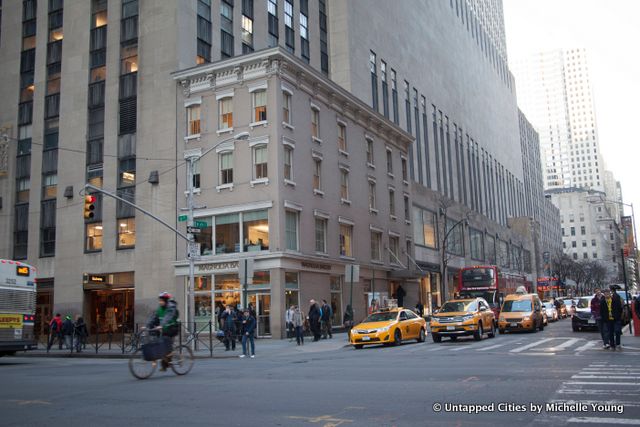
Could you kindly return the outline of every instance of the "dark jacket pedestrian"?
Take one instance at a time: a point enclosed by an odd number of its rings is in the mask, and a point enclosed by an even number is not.
[[[310,328],[314,338],[313,341],[319,341],[321,334],[320,326],[321,316],[320,310],[315,301],[316,300],[310,300],[310,307],[308,315],[309,325],[310,323]]]
[[[225,336],[224,340],[226,351],[235,350],[235,343],[236,325],[237,317],[235,312],[231,306],[227,306],[221,316],[221,326]]]
[[[604,348],[607,348],[608,344],[609,344],[604,322],[601,315],[601,309],[602,301],[603,297],[599,289],[596,289],[596,293],[590,302],[590,306],[591,312],[596,321],[597,326],[600,333]]]
[[[605,290],[604,297],[601,301],[600,312],[603,323],[606,329],[606,334],[609,347],[614,350],[618,347],[619,349],[621,344],[620,340],[622,332],[622,326],[621,322],[623,309],[622,299],[616,293],[609,290]],[[605,350],[607,347],[605,344]]]
[[[64,338],[65,346],[67,349],[71,349],[73,344],[72,340],[74,332],[74,325],[72,321],[71,316],[67,315],[62,323],[62,334]]]
[[[63,342],[62,339],[62,323],[61,314],[57,313],[54,318],[50,321],[49,326],[50,335],[48,344],[47,349],[48,351],[52,347],[56,339],[58,339],[59,349],[62,349]]]
[[[402,286],[398,286],[397,291],[396,289],[397,303],[398,307],[403,307],[404,305],[404,297],[406,296],[406,292],[403,288]]]
[[[326,300],[323,300],[323,304],[321,308],[321,316],[322,338],[326,340],[327,336],[332,339],[332,325],[333,311],[331,307]]]
[[[241,323],[242,335],[242,355],[239,356],[242,358],[249,355],[248,350],[247,341],[250,345],[250,357],[253,358],[255,357],[255,331],[257,323],[256,319],[251,313],[250,309],[245,309],[243,315]]]
[[[75,340],[75,344],[76,352],[81,352],[86,345],[88,335],[88,330],[85,322],[82,317],[78,317],[75,323],[74,328]]]

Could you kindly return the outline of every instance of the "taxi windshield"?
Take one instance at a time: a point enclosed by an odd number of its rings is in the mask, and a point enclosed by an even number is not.
[[[442,307],[439,313],[454,312],[473,312],[477,311],[477,305],[476,301],[451,301],[445,303]]]
[[[380,322],[384,321],[388,321],[395,320],[397,316],[398,312],[381,312],[377,313],[374,313],[368,316],[362,323]]]
[[[509,300],[505,301],[502,309],[503,312],[531,312],[532,310],[531,301],[527,300]]]

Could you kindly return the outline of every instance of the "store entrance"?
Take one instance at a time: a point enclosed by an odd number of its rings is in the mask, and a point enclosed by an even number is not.
[[[256,313],[257,327],[257,337],[271,337],[270,322],[270,315],[271,295],[268,293],[249,293],[248,298],[249,303],[253,306]]]
[[[88,302],[88,307],[89,313],[88,320],[93,333],[113,333],[117,331],[132,331],[134,327],[134,289],[123,289],[119,290],[93,290],[85,291],[85,297]]]

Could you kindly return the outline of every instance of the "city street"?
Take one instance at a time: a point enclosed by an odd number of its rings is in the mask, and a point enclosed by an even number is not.
[[[125,360],[13,357],[0,359],[0,374],[3,386],[0,392],[0,425],[183,425],[376,426],[460,425],[477,426],[503,424],[521,425],[640,424],[640,340],[623,335],[624,350],[615,353],[602,350],[595,333],[573,333],[568,319],[549,325],[543,332],[501,335],[477,342],[470,339],[434,344],[429,337],[426,344],[407,343],[399,347],[354,349],[336,343],[330,351],[327,342],[307,343],[302,349],[293,345],[286,353],[261,354],[258,340],[256,359],[198,359],[191,373],[184,377],[158,372],[149,380],[139,381],[130,376]],[[479,413],[447,412],[447,404],[495,404],[492,411]],[[573,412],[562,411],[562,404],[585,404]],[[610,404],[604,411],[594,410],[590,404]],[[543,406],[539,413],[532,412],[531,403]],[[556,403],[557,412],[549,411],[547,403]],[[443,412],[434,412],[440,404]]]

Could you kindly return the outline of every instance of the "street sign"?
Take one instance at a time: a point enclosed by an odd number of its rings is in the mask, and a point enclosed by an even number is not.
[[[194,242],[188,242],[188,258],[192,259],[196,259],[200,257],[200,243]]]
[[[359,271],[360,265],[355,265],[349,264],[345,266],[345,281],[349,283],[352,279],[353,281],[354,282],[359,282]]]
[[[205,221],[196,221],[198,220],[194,221],[194,226],[201,229],[204,228],[208,227],[208,223]]]
[[[253,281],[254,269],[254,258],[245,258],[240,260],[238,268],[239,268],[239,280],[241,284],[251,285]]]
[[[187,221],[187,215],[180,215],[178,216],[178,220],[179,222],[183,222]]]
[[[546,251],[544,252],[543,253],[543,260],[546,264],[547,263],[550,261],[550,252]]]
[[[199,234],[202,232],[201,228],[189,226],[187,228],[187,233],[194,234]]]

